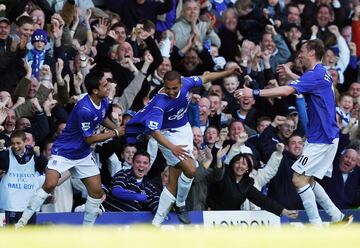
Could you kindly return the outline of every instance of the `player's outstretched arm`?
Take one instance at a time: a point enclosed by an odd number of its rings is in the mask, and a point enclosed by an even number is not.
[[[255,91],[245,86],[244,87],[244,88],[236,90],[234,94],[235,98],[239,99],[243,97],[252,97],[250,96],[259,97],[285,97],[291,94],[295,93],[295,89],[293,87],[289,86],[283,86],[267,89],[256,90],[256,94]]]
[[[230,68],[230,69],[218,72],[208,72],[203,74],[202,77],[203,84],[205,84],[216,80],[219,79],[235,74],[240,75],[242,72],[240,68],[241,67],[232,67],[234,68]]]

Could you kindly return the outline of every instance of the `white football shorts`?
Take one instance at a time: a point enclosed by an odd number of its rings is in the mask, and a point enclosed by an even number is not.
[[[321,179],[325,176],[330,177],[332,176],[333,165],[333,161],[336,154],[339,140],[338,138],[333,140],[333,144],[323,144],[311,143],[305,142],[304,150],[302,154],[296,162],[292,165],[292,169],[299,174],[303,174],[307,176],[313,176],[317,178]]]
[[[69,159],[62,156],[54,155],[51,156],[47,166],[48,169],[52,169],[57,171],[61,174],[66,171],[69,170],[72,175],[73,178],[80,179],[86,178],[100,174],[98,167],[91,153],[89,155],[84,158],[80,159]]]
[[[188,123],[183,126],[178,128],[173,128],[169,130],[168,129],[164,130],[161,130],[161,132],[169,141],[175,145],[186,145],[188,146],[183,148],[186,150],[190,157],[194,159],[193,154],[193,135],[191,127],[189,123]],[[181,160],[173,154],[170,150],[159,144],[159,148],[161,151],[168,165],[173,166],[177,165]]]

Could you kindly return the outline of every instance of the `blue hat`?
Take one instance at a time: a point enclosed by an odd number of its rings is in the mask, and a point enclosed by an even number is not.
[[[36,29],[38,30],[35,30],[33,34],[32,33],[31,42],[32,44],[37,41],[41,41],[45,43],[46,45],[47,43],[47,32],[45,30],[41,29]]]

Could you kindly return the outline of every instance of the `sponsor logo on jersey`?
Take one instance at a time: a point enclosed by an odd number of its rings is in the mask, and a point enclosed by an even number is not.
[[[179,109],[176,115],[169,116],[168,119],[169,120],[181,120],[179,119],[183,118],[184,114],[185,114],[186,110],[185,108],[181,108],[180,111]]]
[[[90,122],[83,122],[82,124],[81,122],[81,127],[83,131],[86,131],[90,129]]]

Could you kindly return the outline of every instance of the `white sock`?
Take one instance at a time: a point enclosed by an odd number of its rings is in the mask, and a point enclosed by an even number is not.
[[[44,202],[51,194],[47,193],[43,188],[39,188],[31,198],[29,201],[27,208],[24,210],[22,216],[19,221],[20,221],[25,224],[26,224],[36,211],[38,209],[42,206]]]
[[[189,192],[192,184],[193,178],[189,178],[182,172],[178,180],[178,185],[176,201],[176,206],[181,207],[181,206],[185,206],[185,202]]]
[[[325,210],[327,214],[331,216],[332,222],[336,222],[341,221],[344,215],[341,212],[335,205],[331,200],[323,188],[320,184],[315,182],[313,186],[312,185],[312,189],[315,195],[316,199],[316,200],[321,207]]]
[[[165,186],[160,196],[159,203],[157,210],[157,211],[152,222],[153,225],[158,226],[164,221],[172,206],[176,199],[166,187]]]
[[[308,217],[311,224],[317,225],[321,225],[322,222],[317,208],[315,195],[310,185],[308,184],[299,189],[297,189],[297,191],[302,201],[303,205]]]
[[[102,204],[102,200],[101,198],[99,199],[93,198],[89,196],[88,195],[85,205],[85,210],[83,224],[86,225],[94,225],[94,224],[99,213],[99,209],[101,202]]]

